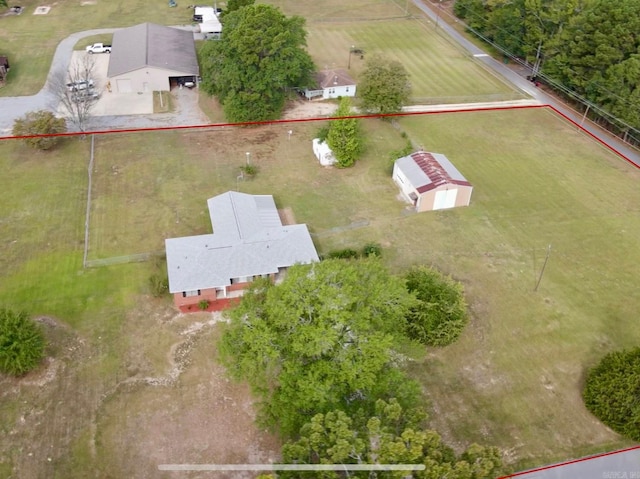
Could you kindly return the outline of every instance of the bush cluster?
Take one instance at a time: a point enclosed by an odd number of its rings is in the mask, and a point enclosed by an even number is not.
[[[371,257],[382,257],[382,249],[381,245],[371,242],[373,243],[368,243],[359,250],[356,250],[352,248],[346,248],[330,251],[326,256],[327,259],[353,259]]]
[[[587,409],[613,430],[635,441],[640,441],[640,347],[635,349],[615,352],[610,353],[603,357],[599,364],[589,371],[583,393],[583,398]]]
[[[446,346],[458,339],[468,321],[467,307],[461,284],[431,268],[420,267],[410,270],[406,277],[406,282],[408,290],[416,295],[419,303],[412,308],[407,320],[407,328],[409,337],[424,344],[432,346]]]
[[[17,312],[7,309],[0,309],[0,372],[16,376],[22,376],[38,366],[44,357],[45,339],[39,325],[29,318],[25,312]]]

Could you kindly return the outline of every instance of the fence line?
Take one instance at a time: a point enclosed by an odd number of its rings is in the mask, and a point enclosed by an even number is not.
[[[92,175],[94,164],[94,140],[95,136],[91,134],[90,159],[88,169],[88,177],[87,200],[85,223],[84,248],[83,263],[83,268],[87,268],[87,262],[89,243],[89,234],[90,212],[91,207],[92,185]]]

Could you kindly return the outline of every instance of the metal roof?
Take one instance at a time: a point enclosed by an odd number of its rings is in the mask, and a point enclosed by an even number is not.
[[[288,267],[294,264],[318,261],[318,256],[306,225],[282,225],[272,195],[252,195],[235,192],[228,192],[208,200],[214,234],[169,239],[165,241],[170,293],[227,286],[231,284],[231,278],[277,273],[279,268]]]
[[[199,75],[199,68],[196,55],[193,32],[151,23],[144,23],[131,27],[117,30],[113,35],[112,50],[109,61],[108,74],[109,78],[147,67],[158,68],[182,73],[186,76],[191,75]]]
[[[454,165],[443,154],[420,151],[396,160],[396,165],[419,193],[423,193],[442,185],[449,184],[454,184],[466,186],[472,186]]]

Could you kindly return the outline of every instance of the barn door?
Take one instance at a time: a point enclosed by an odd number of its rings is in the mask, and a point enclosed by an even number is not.
[[[457,195],[457,189],[450,189],[436,192],[434,201],[434,205],[433,209],[435,210],[451,208],[455,206]]]

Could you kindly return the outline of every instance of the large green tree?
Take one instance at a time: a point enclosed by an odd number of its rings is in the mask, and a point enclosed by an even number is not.
[[[22,136],[29,137],[24,139],[25,143],[36,149],[45,150],[53,148],[61,141],[62,137],[58,136],[41,136],[44,135],[52,135],[66,132],[66,123],[65,119],[56,117],[52,112],[44,110],[30,112],[21,117],[17,118],[14,122],[13,131],[13,136]]]
[[[202,78],[202,88],[208,93],[218,97],[223,106],[227,120],[235,122],[258,121],[278,118],[283,108],[288,88],[308,86],[314,69],[313,63],[306,49],[306,33],[303,18],[296,16],[288,18],[276,7],[264,4],[245,6],[227,14],[224,20],[224,31],[220,40],[207,42],[200,51]]]
[[[586,407],[603,422],[617,432],[628,437],[633,440],[640,441],[640,347],[630,350],[612,352],[603,357],[599,364],[589,371],[584,388],[583,395]]]
[[[11,375],[20,376],[25,374],[39,365],[44,355],[45,342],[43,334],[39,326],[24,312],[18,312],[8,309],[0,309],[0,371]]]
[[[0,7],[7,7],[7,0],[0,0]]]
[[[299,440],[285,444],[282,452],[285,463],[304,464],[406,464],[425,465],[424,470],[387,472],[383,477],[403,479],[493,479],[500,473],[501,457],[497,448],[485,448],[475,444],[458,458],[452,449],[444,444],[437,432],[424,428],[425,415],[415,410],[407,411],[396,401],[392,399],[388,401],[378,400],[372,413],[351,415],[339,410],[317,415],[301,428]],[[313,476],[328,479],[346,477],[340,472],[328,472],[322,473],[314,471]],[[348,477],[359,478],[370,478],[370,472],[351,472]],[[299,472],[294,477],[301,477]]]
[[[640,0],[603,1],[599,0],[456,0],[454,12],[476,33],[505,49],[509,54],[524,58],[533,66],[532,73],[543,77],[553,87],[563,94],[578,95],[585,98],[605,112],[609,122],[624,132],[634,129],[640,130],[638,103],[640,79],[637,60],[640,50],[640,37],[636,34],[640,29]]]
[[[256,0],[228,0],[226,6],[221,15],[221,17],[224,21],[224,17],[228,14],[247,6],[254,5]]]
[[[336,167],[344,168],[353,166],[362,152],[363,148],[363,139],[359,123],[357,118],[347,118],[353,115],[351,108],[350,97],[342,97],[340,101],[339,106],[334,115],[337,117],[345,117],[342,119],[332,120],[330,124],[326,139],[327,143],[331,149],[336,159]]]
[[[401,279],[391,276],[376,257],[357,260],[328,260],[308,265],[296,265],[289,270],[285,280],[277,286],[266,282],[259,282],[245,294],[239,306],[230,312],[231,323],[222,340],[222,358],[232,376],[248,380],[262,400],[261,418],[269,425],[277,428],[286,436],[297,433],[301,425],[317,413],[340,409],[371,406],[379,398],[390,394],[410,400],[415,397],[415,385],[397,369],[393,352],[394,339],[404,332],[406,314],[415,301],[407,291]]]
[[[434,346],[446,346],[457,340],[468,321],[467,307],[461,284],[431,268],[423,267],[417,267],[409,271],[406,277],[408,290],[416,295],[418,302],[411,310],[408,317],[408,325],[407,332],[410,337],[424,344]]]
[[[362,101],[362,108],[368,112],[385,114],[399,112],[408,101],[411,93],[411,87],[408,73],[402,63],[376,55],[368,60],[358,90],[358,94]]]

